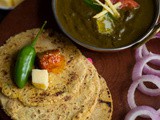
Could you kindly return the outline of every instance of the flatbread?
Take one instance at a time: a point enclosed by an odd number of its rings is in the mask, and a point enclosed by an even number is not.
[[[37,52],[43,52],[48,50],[59,49],[61,52],[65,57],[66,61],[66,65],[64,70],[59,74],[57,74],[49,73],[49,87],[46,91],[37,89],[31,84],[30,83],[28,84],[22,89],[17,88],[13,82],[12,74],[10,74],[10,71],[13,71],[14,63],[14,58],[19,49],[30,43],[31,43],[32,39],[37,34],[38,30],[31,30],[26,32],[15,36],[15,37],[10,39],[8,43],[4,46],[0,48],[0,64],[2,65],[0,69],[0,83],[2,90],[3,94],[11,98],[18,98],[24,105],[33,106],[42,106],[49,105],[62,99],[67,96],[69,96],[78,91],[85,78],[87,70],[85,63],[84,65],[83,57],[78,49],[71,44],[65,37],[58,35],[53,35],[57,37],[50,37],[48,36],[48,32],[46,32],[42,35],[40,37],[35,48]],[[89,76],[92,77],[93,75]]]
[[[64,70],[60,73],[57,74],[53,73],[49,73],[49,86],[46,91],[35,88],[31,83],[31,80],[29,80],[28,84],[22,89],[17,88],[14,84],[12,74],[15,61],[15,57],[17,53],[21,48],[30,43],[37,33],[39,29],[33,29],[22,33],[10,38],[4,46],[0,47],[0,64],[2,65],[0,69],[0,86],[2,94],[0,96],[0,100],[3,108],[9,116],[14,119],[19,120],[39,120],[44,119],[53,120],[71,120],[85,120],[89,119],[96,120],[95,118],[99,118],[109,120],[111,119],[113,108],[111,95],[105,82],[103,78],[99,76],[97,71],[95,68],[81,53],[67,38],[60,34],[54,32],[45,31],[39,38],[35,48],[37,53],[43,52],[48,50],[59,49],[61,53],[65,56],[66,64]]]
[[[98,101],[96,106],[94,110],[91,115],[90,120],[111,120],[113,111],[113,103],[111,93],[106,83],[106,82],[103,77],[99,76],[101,78],[99,79],[100,81],[101,88]]]
[[[28,107],[24,106],[21,102],[16,99],[10,99],[1,94],[0,95],[0,100],[1,104],[8,115],[12,117],[12,119],[21,120],[65,120],[63,119],[71,120],[71,118],[65,116],[70,113],[67,112],[69,111],[67,107],[69,107],[68,106],[62,103],[60,106],[56,106],[38,107]],[[113,109],[112,98],[109,90],[104,79],[102,77],[99,79],[101,82],[101,86],[103,86],[99,95],[100,96],[94,110],[91,115],[92,116],[88,117],[89,120],[111,120]],[[85,120],[85,119],[84,119],[80,118],[78,119]],[[60,111],[62,112],[59,112]]]

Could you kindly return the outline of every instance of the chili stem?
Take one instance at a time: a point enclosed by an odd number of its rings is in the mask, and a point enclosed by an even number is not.
[[[43,25],[34,39],[34,40],[31,44],[32,47],[34,47],[37,41],[40,34],[42,33],[45,26],[47,22],[46,20]]]

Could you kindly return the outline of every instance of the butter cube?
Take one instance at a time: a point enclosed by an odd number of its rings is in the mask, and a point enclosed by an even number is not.
[[[32,72],[32,84],[37,88],[45,90],[47,89],[49,84],[48,81],[48,71],[47,70],[33,69]]]

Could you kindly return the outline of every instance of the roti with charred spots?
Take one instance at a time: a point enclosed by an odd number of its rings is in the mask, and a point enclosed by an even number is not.
[[[31,43],[33,38],[35,37],[39,29],[33,29],[21,33],[9,39],[4,46],[0,47],[0,62],[1,66],[0,71],[0,82],[1,92],[0,99],[2,107],[7,114],[13,119],[20,120],[42,120],[46,119],[51,120],[69,120],[73,119],[78,120],[97,120],[95,119],[104,120],[111,120],[113,109],[113,104],[111,94],[104,79],[99,75],[93,64],[89,62],[73,44],[67,38],[60,34],[46,30],[40,36],[37,42],[35,47],[37,55],[37,59],[33,69],[39,67],[39,59],[43,59],[38,55],[42,56],[49,51],[57,51],[64,57],[63,66],[56,66],[52,71],[48,70],[48,88],[45,90],[36,88],[32,83],[32,77],[29,78],[28,82],[25,87],[21,89],[16,86],[13,80],[13,70],[15,63],[15,59],[18,51],[26,45]],[[51,53],[49,52],[47,55]]]

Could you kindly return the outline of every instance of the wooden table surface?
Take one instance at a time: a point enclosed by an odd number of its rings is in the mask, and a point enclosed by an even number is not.
[[[134,53],[134,49],[132,48],[124,50],[119,52],[111,53],[100,53],[88,50],[84,48],[77,45],[76,45],[86,57],[89,57],[93,59],[94,64],[98,71],[105,79],[111,91],[113,99],[114,105],[114,109],[113,116],[112,120],[124,120],[124,118],[127,113],[130,109],[127,103],[127,92],[132,82],[131,77],[133,67],[135,63]],[[44,20],[48,20],[47,28],[50,28],[59,32],[61,32],[56,23],[53,16],[51,4],[51,0],[27,0],[24,2],[15,9],[9,13],[9,15],[5,17],[5,18],[0,24],[0,45],[3,45],[5,42],[9,37],[19,33],[28,29],[36,28],[41,26]],[[160,108],[160,97],[149,97],[137,91],[136,94],[136,101],[138,105],[148,105],[152,106],[156,109]],[[160,44],[159,40],[153,40],[148,43],[148,45],[149,49],[157,53],[160,53]],[[2,111],[4,110],[0,110],[0,120],[10,120],[10,118]],[[142,120],[140,117],[138,120]]]

